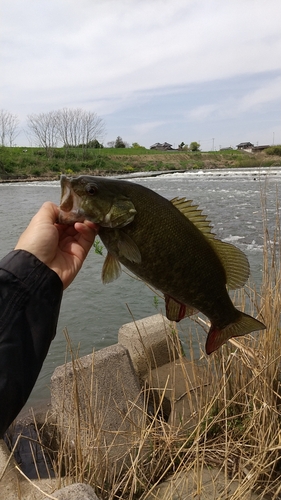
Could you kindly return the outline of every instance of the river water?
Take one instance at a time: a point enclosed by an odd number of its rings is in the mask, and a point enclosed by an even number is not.
[[[281,187],[281,167],[261,169],[233,169],[192,171],[151,176],[133,177],[132,181],[143,185],[170,199],[176,196],[192,199],[208,216],[214,227],[214,231],[220,239],[234,243],[246,253],[249,259],[251,268],[251,279],[255,284],[260,284],[262,269],[263,235],[263,219],[261,206],[262,192],[266,191],[266,199],[268,226],[272,233],[276,223],[277,197]],[[62,330],[67,327],[74,352],[84,355],[117,342],[118,330],[122,324],[161,312],[163,305],[161,300],[156,310],[154,300],[154,294],[147,286],[123,273],[118,280],[105,286],[101,282],[100,276],[104,257],[92,251],[87,258],[82,269],[76,279],[64,293],[57,332],[46,359],[39,378],[28,402],[28,406],[36,404],[49,397],[49,388],[50,378],[56,366],[64,364],[66,353],[66,340]],[[10,183],[0,184],[1,243],[0,248],[0,258],[13,249],[20,234],[44,201],[49,200],[59,204],[60,196],[60,186],[58,181],[52,182]],[[181,336],[184,337],[184,331],[189,329],[192,323],[190,319],[185,319],[181,324]]]

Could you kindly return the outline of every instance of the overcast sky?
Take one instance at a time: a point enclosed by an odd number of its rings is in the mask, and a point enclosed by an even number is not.
[[[154,143],[167,141],[176,147],[183,141],[188,144],[192,141],[199,141],[203,150],[217,149],[247,141],[257,144],[281,144],[281,7],[280,0],[27,0],[2,0],[0,17],[1,29],[1,48],[0,107],[18,116],[24,129],[27,115],[66,108],[80,108],[97,113],[104,120],[106,131],[103,138],[104,145],[119,135],[129,144],[136,142],[147,147]],[[24,133],[16,138],[17,145],[30,145]]]

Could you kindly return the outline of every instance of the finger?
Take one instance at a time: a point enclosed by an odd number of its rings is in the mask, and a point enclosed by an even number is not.
[[[88,252],[94,242],[95,238],[97,234],[97,230],[95,228],[89,227],[85,224],[81,223],[77,223],[77,228],[75,223],[75,230],[76,228],[78,234],[76,238],[77,241],[86,252]]]
[[[100,224],[97,224],[89,220],[85,219],[83,223],[87,226],[94,229],[98,232],[100,226],[98,225]]]
[[[69,236],[73,237],[77,235],[77,232],[74,226],[70,226],[61,224],[55,224],[55,226],[59,234],[60,238],[61,239],[65,237],[69,237]]]
[[[76,222],[74,225],[74,227],[76,231],[81,233],[89,229],[95,233],[96,234],[97,234],[99,229],[99,225],[87,220],[86,220],[82,222]]]
[[[33,221],[38,222],[43,222],[41,221],[48,222],[54,224],[56,221],[58,217],[59,210],[58,206],[53,203],[49,201],[43,203],[43,204],[37,213],[33,218]]]

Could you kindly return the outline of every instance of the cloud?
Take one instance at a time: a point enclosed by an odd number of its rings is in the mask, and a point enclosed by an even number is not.
[[[17,75],[24,89],[47,91],[50,87],[57,91],[64,87],[72,94],[77,87],[89,91],[91,86],[99,98],[106,93],[110,94],[184,84],[196,81],[224,78],[245,72],[260,71],[261,61],[264,70],[276,69],[279,63],[276,53],[280,48],[279,23],[276,16],[270,16],[270,36],[264,10],[264,2],[258,0],[225,4],[220,1],[175,1],[170,3],[162,1],[98,1],[68,2],[68,8],[63,0],[23,3],[19,0],[10,0],[4,8],[4,46],[9,53],[5,82],[16,86],[19,82],[12,78],[17,68]],[[268,0],[267,7],[269,13],[272,0]],[[269,53],[268,44],[272,47]]]
[[[279,101],[280,103],[281,90],[281,77],[277,77],[267,83],[261,87],[253,91],[246,94],[241,100],[237,107],[240,112],[245,112],[251,110],[256,110],[267,104],[272,102]]]
[[[187,115],[189,119],[201,122],[208,120],[222,120],[237,117],[251,112],[255,114],[259,113],[271,103],[275,103],[281,105],[281,77],[270,74],[264,82],[249,92],[248,89],[241,89],[237,86],[239,90],[233,91],[234,95],[221,97],[219,93],[214,97],[212,95],[212,102],[197,106],[191,109]],[[235,82],[229,81],[230,88],[235,86]]]
[[[217,112],[218,106],[219,105],[210,104],[205,105],[199,106],[190,111],[189,116],[190,119],[194,120],[203,121],[213,115],[216,110]]]
[[[166,124],[168,122],[162,121],[156,121],[150,122],[146,121],[148,122],[139,123],[135,124],[133,128],[134,131],[136,135],[141,135],[144,133],[149,133],[153,130],[156,129],[161,126]]]
[[[72,0],[28,0],[10,0],[1,5],[2,28],[1,33],[1,75],[0,90],[4,107],[24,118],[27,114],[47,111],[64,107],[82,107],[93,110],[117,123],[114,117],[124,115],[131,128],[155,123],[162,127],[176,116],[189,117],[198,122],[225,115],[231,108],[241,115],[244,110],[253,111],[258,106],[264,108],[271,102],[262,87],[264,74],[272,74],[280,69],[281,38],[279,17],[276,13],[276,0],[267,0],[265,9],[264,0],[237,0],[233,3],[220,0],[175,0],[171,2],[164,0],[83,0],[79,2]],[[233,95],[226,96],[210,95],[207,87],[224,87],[224,82],[238,82],[238,88],[243,78],[249,81],[249,75],[261,82],[260,89],[255,85],[237,94],[235,86]],[[277,81],[271,87],[268,83],[268,91],[278,99]],[[143,117],[142,106],[148,111],[149,116]],[[166,102],[173,99],[174,105],[167,107]],[[185,94],[183,107],[178,99]],[[125,111],[133,113],[129,121]],[[165,108],[170,115],[163,116]],[[154,102],[158,106],[154,115]]]

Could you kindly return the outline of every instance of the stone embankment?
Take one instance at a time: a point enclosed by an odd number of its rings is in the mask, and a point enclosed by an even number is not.
[[[144,452],[138,446],[140,435],[146,424],[147,419],[161,418],[169,427],[176,430],[185,425],[187,433],[195,425],[195,409],[211,391],[206,390],[208,382],[204,377],[204,369],[195,363],[191,363],[182,355],[180,342],[172,324],[159,314],[139,321],[123,325],[119,331],[118,343],[59,367],[55,370],[51,380],[51,420],[55,426],[60,437],[60,442],[67,443],[70,462],[72,453],[80,454],[80,461],[92,454],[91,470],[98,470],[97,482],[102,484],[102,471],[105,467],[107,474],[121,475],[132,463],[132,457]],[[72,481],[62,478],[60,484],[56,478],[29,480],[23,476],[4,441],[0,441],[0,498],[7,500],[44,500],[48,498],[54,498],[62,500],[101,500],[90,486],[79,482],[69,485]],[[196,472],[188,474],[181,472],[160,484],[147,499],[185,499],[193,497],[194,486],[197,480]],[[225,489],[225,475],[215,468],[211,469],[204,468],[201,478],[202,499],[211,500],[222,498],[219,493]],[[228,493],[234,492],[238,486],[237,482],[232,481]],[[248,498],[257,498],[249,493]]]

